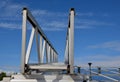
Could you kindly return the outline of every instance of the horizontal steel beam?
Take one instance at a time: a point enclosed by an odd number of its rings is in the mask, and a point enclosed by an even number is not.
[[[66,64],[62,63],[50,63],[48,64],[28,64],[28,69],[38,70],[42,70],[40,71],[45,70],[43,71],[50,70],[54,70],[52,71],[59,70],[67,70],[67,66],[68,67]]]

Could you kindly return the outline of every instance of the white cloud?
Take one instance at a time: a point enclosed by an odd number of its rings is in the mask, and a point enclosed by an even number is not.
[[[20,71],[20,67],[18,66],[0,66],[0,71],[9,73],[12,72],[16,72]]]
[[[90,12],[86,13],[78,13],[75,15],[82,16],[94,16],[94,13]]]
[[[21,29],[21,25],[13,23],[0,23],[0,28],[4,28],[17,29]]]
[[[88,67],[88,62],[94,63],[91,65],[94,67],[98,66],[105,67],[119,67],[120,65],[119,66],[120,60],[119,61],[120,57],[119,55],[109,56],[111,55],[99,54],[93,54],[95,55],[91,55],[80,57],[82,58],[77,58],[75,62],[76,64],[84,67]],[[79,64],[78,62],[79,60]]]
[[[84,12],[77,12],[76,15],[82,17],[107,17],[112,16],[110,14],[102,12],[101,13],[99,12],[100,13],[88,12],[84,13],[86,12],[82,13]]]
[[[68,24],[67,26],[68,22],[68,18],[69,12],[65,11],[67,12],[55,12],[48,10],[37,9],[35,10],[31,10],[32,13],[34,17],[36,17],[37,20],[40,25],[40,26],[44,27],[41,29],[49,31],[59,31],[59,30],[61,31],[65,29],[66,27],[67,29]],[[22,8],[27,4],[17,3],[7,0],[3,1],[1,1],[0,6],[0,10],[1,8],[2,12],[0,12],[0,23],[1,21],[5,21],[4,23],[7,25],[1,25],[1,26],[6,28],[10,28],[10,27],[14,29],[18,28],[18,25],[17,25],[13,23],[14,24],[10,24],[6,23],[10,21],[13,22],[19,21],[19,24],[21,24],[22,14],[21,16],[22,10]],[[78,15],[76,16],[77,18],[75,18],[75,28],[80,29],[86,29],[95,28],[101,26],[101,27],[104,26],[115,26],[115,24],[103,21],[103,22],[95,20],[85,19],[79,19],[79,17],[83,16],[88,17],[88,16],[92,16],[96,15],[95,13],[91,12],[85,13],[79,12],[75,13]],[[102,14],[105,15],[109,15],[107,14]],[[14,27],[17,26],[16,28]]]
[[[39,16],[40,15],[48,15],[48,11],[46,10],[34,10],[32,11],[33,15]]]
[[[21,4],[15,3],[8,1],[10,0],[4,0],[6,1],[2,1],[0,4],[1,5],[0,8],[2,11],[1,13],[0,11],[0,17],[13,17],[20,16],[21,13],[19,12],[21,11],[23,6],[25,5]]]
[[[65,29],[57,28],[43,28],[44,31],[63,31]]]
[[[88,48],[91,48],[95,49],[100,48],[104,48],[113,50],[120,51],[120,41],[112,41],[108,42],[105,42],[100,44],[88,46]]]
[[[38,10],[33,10],[32,13],[34,16],[41,16],[54,17],[63,17],[68,15],[68,13],[62,12],[52,12],[47,10],[43,10],[37,9]]]
[[[103,27],[107,27],[110,26],[108,27],[116,26],[118,25],[111,23],[103,21],[102,22],[100,21],[88,19],[80,19],[76,18],[75,21],[75,25],[77,29],[85,29],[96,28],[100,26]]]
[[[37,9],[32,11],[31,11],[33,15],[33,16],[37,18],[36,20],[37,20],[39,24],[40,22],[40,26],[41,26],[43,30],[48,31],[61,31],[65,30],[66,27],[67,29],[68,24],[67,26],[68,22],[67,24],[68,20],[67,21],[68,16],[67,18],[68,15],[66,15],[70,13],[60,12],[54,12],[47,10],[43,10]]]
[[[59,28],[63,28],[67,26],[64,22],[57,21],[53,21],[46,24],[46,26],[50,27]]]
[[[0,4],[0,10],[2,10],[0,13],[0,28],[4,28],[15,29],[21,29],[21,24],[22,14],[21,16],[22,7],[25,5],[17,3],[7,0],[2,0]]]

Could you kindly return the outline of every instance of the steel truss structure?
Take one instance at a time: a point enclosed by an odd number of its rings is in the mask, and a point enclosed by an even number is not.
[[[29,69],[40,70],[40,71],[43,70],[51,70],[49,69],[54,70],[66,70],[70,73],[73,74],[73,73],[74,67],[73,69],[74,61],[74,17],[75,13],[74,12],[74,8],[71,8],[70,12],[68,28],[66,43],[65,58],[65,63],[62,64],[58,63],[58,54],[54,47],[53,47],[51,43],[46,36],[35,19],[31,13],[27,8],[23,8],[23,14],[22,31],[22,51],[21,56],[22,54],[21,63],[21,73],[23,73],[23,74],[29,71]],[[38,56],[38,64],[32,65],[34,64],[28,64],[30,55],[33,42],[34,36],[36,39],[37,50]],[[28,46],[26,46],[26,42],[27,26],[27,21],[32,25],[32,29],[29,41]],[[44,60],[45,53],[46,51],[46,60]],[[46,64],[43,62],[46,61]],[[40,37],[40,41],[39,39],[38,37]]]
[[[22,33],[22,51],[21,56],[22,54],[21,63],[21,73],[23,74],[16,74],[11,76],[7,82],[101,82],[99,81],[106,82],[120,82],[118,78],[112,76],[120,76],[120,67],[118,68],[105,68],[99,67],[92,69],[91,66],[92,63],[88,63],[89,67],[89,69],[87,68],[82,68],[82,70],[81,71],[81,66],[74,66],[74,19],[75,13],[74,8],[71,8],[69,16],[69,19],[67,33],[66,39],[65,54],[65,62],[63,63],[59,63],[58,60],[58,54],[54,47],[53,47],[51,43],[46,36],[31,13],[27,8],[23,8],[23,14]],[[38,63],[36,64],[30,64],[29,61],[34,37],[36,38],[37,52],[38,58]],[[27,40],[26,42],[27,36],[27,22],[29,22],[32,26],[31,34],[29,39],[28,46],[27,45]],[[98,76],[104,78],[106,79],[101,79],[95,80],[91,78],[95,76]],[[58,74],[60,73],[55,74],[57,70],[59,72],[61,72],[62,71],[63,73],[63,70],[67,72],[65,73]],[[53,72],[50,74],[45,74],[42,72],[47,72],[45,71]],[[34,74],[33,74],[29,72],[34,71],[34,70],[39,72]],[[78,72],[75,72],[77,68]],[[107,74],[104,72],[108,72]],[[2,82],[6,82],[6,80]],[[113,70],[116,69],[118,70]],[[45,57],[47,58],[44,58]],[[85,72],[82,72],[83,71]]]

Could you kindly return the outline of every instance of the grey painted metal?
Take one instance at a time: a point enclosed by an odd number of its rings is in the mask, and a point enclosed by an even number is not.
[[[53,62],[55,62],[55,52],[53,52]]]
[[[55,52],[55,62],[59,62],[57,60],[57,56]]]
[[[46,42],[46,63],[48,63],[48,44]]]
[[[43,45],[42,54],[41,63],[45,62],[44,61],[45,50],[46,48],[45,49],[46,45],[46,41],[44,39]]]
[[[50,48],[49,43],[47,49],[48,47],[48,63],[50,63]]]
[[[65,55],[65,64],[68,64],[69,63],[69,59],[68,56],[69,58],[68,51],[68,40],[67,38],[66,42]]]
[[[69,40],[68,42],[69,38],[69,29],[70,25],[69,24],[70,24],[69,22],[67,32],[66,41],[65,53],[64,58],[65,56],[65,64],[69,64]],[[69,21],[70,23],[70,20]]]
[[[33,29],[32,27],[32,32],[31,33],[29,42],[26,55],[26,63],[24,64],[28,64],[29,58],[31,51],[31,49],[34,37],[35,31],[34,27]]]
[[[51,60],[53,63],[53,49],[51,49]]]
[[[66,41],[65,54],[65,64],[68,64],[69,65],[68,68],[71,74],[75,73],[73,72],[74,68],[73,64],[74,66],[74,17],[75,13],[73,8],[71,8],[70,13],[68,26],[67,33]]]
[[[40,65],[41,61],[40,56],[40,50],[39,52],[40,49],[38,37],[38,30],[39,29],[35,28],[36,39],[36,43],[38,56],[38,61]]]
[[[70,14],[70,26],[69,30],[70,28],[69,33],[69,61],[70,69],[70,73],[73,74],[74,72],[74,18],[75,12],[74,14],[74,9],[71,9]]]
[[[56,58],[55,53],[54,51],[54,62],[56,62]]]
[[[50,48],[50,60],[52,64],[52,48]]]
[[[54,51],[54,62],[56,62],[56,53]]]
[[[54,50],[53,52],[53,64],[54,62]]]
[[[47,71],[52,70],[52,71],[61,70],[67,70],[67,65],[63,63],[47,63],[49,64],[44,64],[38,65],[34,64],[36,65],[32,64],[30,64],[28,65],[29,69],[38,69],[42,71],[46,71],[49,70]]]
[[[39,49],[40,53],[40,59],[42,58],[42,50],[43,44],[42,46],[43,40],[43,39],[41,35],[40,36],[40,51]],[[41,61],[42,60],[40,60],[40,61]]]
[[[21,60],[21,73],[25,73],[25,62],[26,48],[26,30],[27,26],[26,28],[27,18],[27,11],[25,10],[23,10],[23,18],[22,22],[23,20],[22,25],[22,50],[21,57],[22,55]]]
[[[58,56],[56,52],[56,62],[58,62]]]
[[[51,64],[51,47],[49,46],[50,51],[49,52],[49,58]]]

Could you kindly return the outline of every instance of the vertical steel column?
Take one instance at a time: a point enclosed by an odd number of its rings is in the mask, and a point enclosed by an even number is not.
[[[45,62],[44,61],[44,55],[45,49],[46,45],[45,47],[46,43],[46,41],[44,39],[43,45],[42,54],[41,63]]]
[[[71,8],[70,15],[70,26],[69,30],[70,28],[69,33],[69,60],[70,70],[70,74],[73,74],[74,72],[74,66],[73,68],[74,62],[74,17],[75,13],[74,12],[74,8]]]
[[[55,62],[55,52],[53,52],[53,62]]]
[[[23,16],[22,29],[22,50],[21,57],[22,55],[21,60],[21,73],[23,73],[24,75],[25,71],[25,64],[26,50],[26,32],[27,26],[26,28],[27,18],[27,11],[25,7],[23,10]]]
[[[38,30],[39,29],[35,28],[36,38],[36,44],[38,55],[38,62],[41,63],[40,60],[41,62],[40,57],[40,49],[38,37]]]
[[[56,57],[56,62],[58,62],[58,55],[59,54],[55,53]]]
[[[41,34],[40,37],[40,51],[39,49],[40,53],[39,51],[40,55],[39,58],[40,56],[40,64],[41,62],[42,54],[42,50],[43,44],[42,46],[43,40],[43,38]]]
[[[50,64],[50,47],[48,43],[48,61]]]
[[[55,63],[56,61],[56,53],[54,53],[55,58],[54,61]]]
[[[51,58],[52,54],[52,49],[50,45],[50,63],[52,63],[52,56]]]
[[[58,55],[59,54],[55,53],[56,58],[55,59],[57,63],[58,61]]]
[[[53,63],[53,48],[51,51],[51,60]]]
[[[50,62],[48,60],[48,53],[49,45],[50,44],[46,43],[46,63]]]

